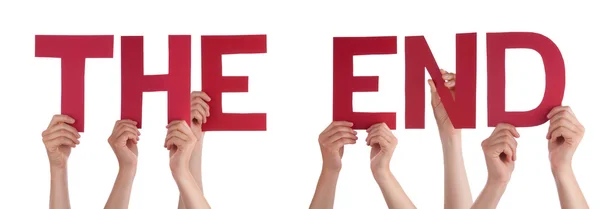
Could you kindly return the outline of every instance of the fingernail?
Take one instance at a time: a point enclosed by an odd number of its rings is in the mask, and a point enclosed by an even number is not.
[[[454,81],[450,81],[449,80],[448,85],[454,85]]]

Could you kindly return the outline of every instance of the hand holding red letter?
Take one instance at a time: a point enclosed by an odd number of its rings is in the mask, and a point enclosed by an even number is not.
[[[135,167],[137,164],[138,151],[137,144],[139,140],[140,133],[136,126],[137,122],[130,120],[119,120],[115,122],[112,134],[108,139],[108,141],[116,156],[118,160],[120,167]]]
[[[514,139],[520,136],[515,127],[509,124],[498,124],[491,135],[491,136],[482,142],[482,146],[485,156],[488,172],[488,182],[507,184],[514,169],[514,164],[516,157],[517,141]]]
[[[570,107],[566,106],[560,106],[552,109],[548,116],[547,116],[550,121],[550,124],[546,138],[549,140],[548,143],[549,156],[551,164],[553,170],[565,168],[570,169],[571,161],[576,150],[583,137],[585,130],[582,124],[580,124]]]
[[[168,130],[165,143],[165,147],[170,151],[170,167],[174,175],[178,174],[182,174],[187,171],[189,171],[190,160],[193,149],[197,141],[192,131],[186,122],[180,120],[171,122],[167,127]]]
[[[392,156],[398,142],[397,138],[393,134],[388,126],[384,123],[380,123],[373,125],[367,129],[368,137],[367,135],[366,141],[368,146],[371,146],[371,152],[370,156],[371,160],[371,168],[373,172],[385,170],[389,170],[389,167]]]
[[[357,139],[357,132],[352,129],[353,124],[349,122],[345,121],[333,121],[319,136],[319,141],[322,154],[323,162],[323,169],[330,169],[336,171],[341,170],[341,159],[343,155],[344,149],[344,145],[349,144],[355,144]]]
[[[71,148],[73,148],[80,143],[79,139],[80,135],[76,129],[72,125],[75,121],[74,119],[66,115],[55,115],[52,119],[46,130],[42,132],[43,141],[45,145],[50,163],[51,167],[66,168],[68,158],[71,152]]]

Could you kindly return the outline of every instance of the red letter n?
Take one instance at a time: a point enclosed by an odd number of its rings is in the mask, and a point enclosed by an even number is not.
[[[549,38],[541,34],[524,32],[510,32],[506,33],[487,33],[487,55],[488,91],[487,95],[488,99],[488,126],[493,127],[500,123],[508,123],[518,127],[530,127],[540,125],[544,123],[548,120],[546,116],[552,108],[561,105],[564,94],[565,86],[565,67],[563,58],[559,49]],[[539,106],[532,110],[521,112],[506,112],[505,105],[505,49],[516,48],[531,49],[537,51],[541,56],[545,70],[545,90],[543,98]]]
[[[110,35],[84,36],[35,35],[35,57],[42,57],[61,58],[61,114],[68,115],[76,120],[73,126],[80,132],[84,132],[84,91],[85,64],[86,58],[113,58],[113,51],[114,37]]]
[[[333,121],[348,121],[353,123],[353,129],[366,129],[374,124],[384,122],[392,129],[396,129],[396,113],[370,112],[354,112],[353,107],[353,92],[378,92],[378,76],[365,76],[355,77],[353,74],[353,55],[360,55],[391,54],[397,54],[397,38],[394,36],[387,37],[334,37],[333,42]]]
[[[121,118],[137,121],[137,127],[141,129],[142,115],[143,92],[167,91],[168,97],[168,122],[175,120],[184,120],[190,124],[190,95],[191,47],[191,37],[188,35],[169,35],[169,73],[161,75],[144,75],[144,49],[143,36],[125,36],[121,37],[121,84],[122,88],[121,92]]]
[[[211,98],[210,107],[210,117],[207,123],[203,124],[203,131],[263,131],[267,130],[266,113],[223,113],[222,106],[222,93],[227,92],[248,92],[248,76],[238,76],[224,77],[222,71],[222,55],[231,54],[267,53],[267,35],[238,35],[236,36],[202,36],[201,41],[202,90],[208,94]]]
[[[425,128],[425,79],[424,68],[426,68],[434,82],[439,96],[451,122],[455,128],[475,128],[476,124],[476,49],[477,36],[476,33],[456,34],[456,75],[455,94],[453,98],[448,88],[444,86],[445,81],[442,79],[440,70],[425,38],[421,36],[405,37],[405,128]]]

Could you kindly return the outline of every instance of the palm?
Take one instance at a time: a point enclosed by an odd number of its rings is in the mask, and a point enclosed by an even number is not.
[[[549,157],[551,162],[556,163],[561,163],[561,161],[565,161],[569,159],[562,159],[563,156],[568,156],[566,153],[573,149],[570,148],[574,145],[569,142],[573,140],[567,140],[561,137],[558,137],[560,138],[552,141],[549,141],[548,147],[549,151]]]

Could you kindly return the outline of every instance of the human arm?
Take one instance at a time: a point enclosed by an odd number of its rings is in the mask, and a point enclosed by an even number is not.
[[[319,141],[323,162],[321,174],[317,184],[313,198],[309,208],[312,209],[333,209],[337,182],[341,169],[341,159],[343,155],[344,145],[349,144],[355,144],[357,139],[357,132],[351,129],[353,123],[342,121],[333,121],[319,136]]]
[[[70,209],[70,203],[68,187],[67,162],[72,149],[81,142],[79,140],[80,136],[77,130],[71,126],[75,121],[74,119],[66,115],[54,115],[46,130],[42,131],[42,140],[46,149],[50,166],[50,192],[49,209]]]
[[[431,95],[431,104],[438,128],[442,146],[444,166],[444,208],[449,209],[461,209],[470,208],[473,203],[473,199],[471,193],[464,162],[462,151],[461,129],[455,129],[450,120],[438,93],[434,82],[430,79],[428,83],[430,87]],[[450,92],[453,97],[454,95],[455,79],[457,75],[441,70],[442,78],[446,81],[444,85]]]
[[[209,209],[210,207],[195,179],[190,170],[190,162],[193,150],[197,142],[197,140],[193,132],[185,121],[172,121],[167,127],[168,130],[164,146],[169,150],[171,172],[180,192],[180,196],[181,202],[185,205],[186,209]]]
[[[548,139],[548,145],[551,168],[555,181],[557,187],[561,208],[568,209],[588,209],[589,206],[579,186],[572,168],[572,159],[577,148],[584,136],[585,130],[582,124],[578,121],[570,107],[566,106],[553,108],[547,116],[549,118],[550,124],[546,138]]]
[[[397,140],[389,128],[385,123],[380,123],[374,125],[367,129],[368,135],[366,139],[368,146],[371,146],[371,152],[370,156],[371,160],[371,168],[374,178],[379,186],[389,209],[412,209],[416,208],[390,170],[390,164],[393,153],[397,144]]]
[[[471,207],[473,209],[492,209],[496,208],[505,190],[510,179],[515,166],[517,143],[516,138],[521,137],[514,126],[507,124],[498,124],[491,135],[491,136],[482,142],[482,148],[484,152],[486,164],[488,172],[488,178],[484,188]]]
[[[136,173],[138,152],[137,145],[140,133],[136,126],[137,122],[130,120],[120,120],[116,122],[111,135],[108,139],[108,142],[116,155],[119,165],[119,169],[113,188],[104,208],[107,209],[128,209],[134,178]]]

